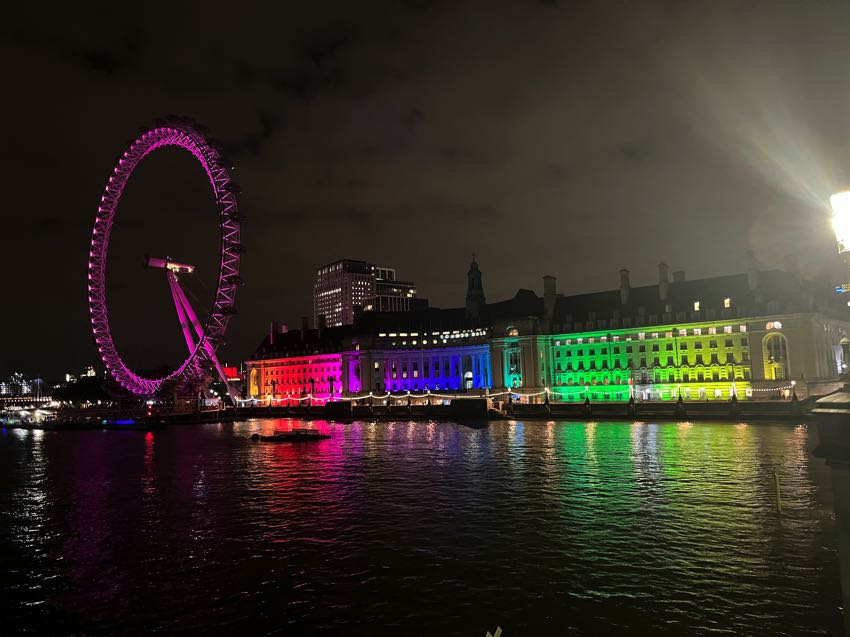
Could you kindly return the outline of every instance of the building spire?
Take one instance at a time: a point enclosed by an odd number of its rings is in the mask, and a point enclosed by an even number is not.
[[[478,320],[483,312],[486,302],[483,288],[482,275],[477,263],[474,252],[467,276],[468,280],[466,299],[466,319]]]

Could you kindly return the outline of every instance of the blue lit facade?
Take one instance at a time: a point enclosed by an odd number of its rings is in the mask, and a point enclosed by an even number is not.
[[[480,390],[491,387],[493,382],[490,352],[485,330],[455,330],[453,331],[421,333],[387,333],[379,336],[352,340],[349,347],[342,354],[343,391],[352,394],[368,392],[384,392],[461,391]]]

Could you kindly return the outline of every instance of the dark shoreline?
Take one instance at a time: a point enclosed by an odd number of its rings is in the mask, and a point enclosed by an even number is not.
[[[680,405],[670,402],[571,404],[514,404],[510,413],[488,410],[484,400],[468,399],[451,405],[361,406],[352,407],[351,403],[333,403],[327,406],[269,407],[232,408],[225,410],[123,420],[94,417],[84,420],[5,424],[4,428],[55,431],[94,430],[154,430],[169,426],[243,421],[255,418],[297,418],[307,420],[326,420],[344,423],[366,420],[379,421],[420,420],[469,424],[482,426],[491,421],[508,420],[538,421],[567,420],[644,421],[648,420],[697,422],[754,421],[808,422],[810,404],[789,401],[737,403],[719,402],[691,402]]]

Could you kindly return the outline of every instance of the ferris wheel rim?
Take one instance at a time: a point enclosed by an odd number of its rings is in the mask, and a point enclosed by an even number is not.
[[[119,158],[106,184],[95,219],[88,259],[88,292],[89,310],[94,339],[101,359],[109,374],[125,389],[137,396],[155,395],[167,382],[199,380],[212,362],[215,351],[221,343],[234,308],[236,291],[240,282],[239,267],[242,250],[236,188],[220,152],[213,141],[207,138],[203,129],[193,122],[183,119],[163,122],[144,130],[127,148]],[[135,372],[122,359],[113,341],[106,300],[106,269],[112,225],[125,187],[138,165],[147,155],[164,146],[176,146],[190,152],[205,170],[214,194],[219,215],[220,235],[220,256],[217,287],[211,311],[203,326],[203,335],[180,365],[168,375],[157,378],[146,378]]]

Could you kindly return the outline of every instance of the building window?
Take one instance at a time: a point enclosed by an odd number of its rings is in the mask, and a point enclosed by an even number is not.
[[[731,308],[732,304],[731,298],[727,297],[725,297],[723,302],[724,304],[724,308]]]
[[[728,334],[732,333],[732,326],[731,326],[728,325],[723,328],[724,333]]]
[[[694,301],[693,304],[693,310],[696,312],[700,311],[700,301]]]
[[[787,343],[784,335],[777,333],[771,333],[765,337],[763,351],[764,349],[764,366],[766,379],[771,380],[784,380],[788,378],[789,374],[787,354]]]

